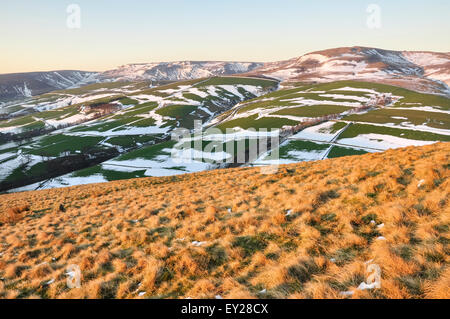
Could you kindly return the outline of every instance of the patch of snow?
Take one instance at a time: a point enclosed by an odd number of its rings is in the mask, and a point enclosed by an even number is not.
[[[330,142],[339,132],[330,133],[333,126],[336,122],[329,121],[315,126],[309,127],[290,137],[290,139],[307,139],[321,141],[326,142]]]
[[[441,113],[450,114],[450,110],[444,110],[437,106],[420,106],[415,107],[389,107],[385,109],[402,110],[412,110],[428,112],[432,112]]]
[[[357,289],[360,290],[369,290],[377,288],[377,286],[378,286],[376,282],[371,284],[368,284],[364,282],[362,282],[358,287]]]
[[[196,247],[199,247],[206,244],[206,242],[193,241],[191,244]]]
[[[377,91],[372,89],[358,88],[348,87],[348,86],[340,88],[332,90],[335,91],[346,91],[363,92],[373,94],[375,95],[379,93]]]
[[[423,180],[422,178],[417,185],[417,188],[420,188],[425,182],[424,178]]]
[[[319,96],[327,98],[339,99],[348,100],[355,100],[361,102],[368,102],[370,99],[367,97],[354,96],[339,94],[320,94]]]
[[[49,285],[55,282],[55,279],[52,279],[48,281],[44,284],[46,285]]]
[[[109,182],[103,175],[99,174],[95,174],[85,177],[72,176],[75,173],[71,173],[50,180],[45,183],[40,182],[32,184],[22,187],[14,189],[9,191],[10,193],[17,192],[30,191],[39,189],[43,189],[60,188],[86,184],[100,183]]]
[[[383,150],[400,148],[410,146],[421,146],[428,145],[436,143],[435,141],[424,141],[408,139],[398,137],[394,136],[370,133],[371,134],[362,134],[352,138],[347,138],[339,139],[338,142],[342,144],[351,145],[357,147],[363,147],[379,149]]]

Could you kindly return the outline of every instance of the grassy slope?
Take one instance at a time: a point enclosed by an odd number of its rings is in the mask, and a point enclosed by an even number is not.
[[[331,105],[314,105],[312,106],[305,106],[294,108],[289,108],[278,111],[271,114],[278,115],[289,115],[303,117],[319,117],[334,114],[342,113],[352,108],[348,107]]]
[[[389,135],[408,139],[428,141],[450,141],[450,135],[442,135],[429,132],[387,127],[356,123],[352,125],[348,128],[340,135],[339,139],[357,137],[358,135],[369,134],[376,134]]]
[[[442,96],[437,95],[420,93],[399,87],[388,85],[381,84],[377,83],[353,81],[338,81],[330,83],[320,84],[314,89],[326,90],[325,91],[343,87],[348,86],[348,87],[368,89],[373,89],[379,92],[390,93],[397,96],[401,96],[404,98],[399,101],[398,106],[405,107],[409,105],[406,103],[420,103],[424,105],[433,106],[438,106],[446,110],[450,110],[450,104],[449,99]],[[353,95],[357,95],[358,92],[347,92]],[[413,104],[408,106],[414,106]]]
[[[395,96],[403,97],[393,106],[404,108],[422,106],[430,106],[445,110],[450,110],[450,99],[430,94],[424,94],[393,86],[376,83],[353,81],[336,81],[336,82],[306,85],[300,85],[293,88],[284,89],[273,92],[247,102],[237,113],[241,114],[258,108],[267,109],[284,106],[284,110],[276,111],[271,115],[290,115],[308,117],[319,117],[324,115],[342,113],[350,108],[338,105],[318,105],[295,107],[300,103],[292,99],[301,99],[320,101],[329,100],[335,102],[357,102],[350,97],[354,96],[368,97],[368,93],[348,90],[336,90],[347,87],[374,90],[380,93],[391,93]],[[347,120],[380,123],[400,123],[406,121],[416,125],[425,124],[431,127],[445,129],[449,127],[448,114],[442,113],[411,110],[399,110],[391,109],[372,111],[362,115],[352,115],[344,118]],[[233,119],[221,124],[220,128],[239,126],[243,128],[253,127],[261,127],[261,123],[254,123],[254,117],[250,116],[245,118]],[[284,125],[291,125],[295,122],[288,119],[276,118],[270,118],[276,123],[272,126],[267,121],[262,124],[268,127],[280,127]],[[334,94],[350,96],[349,99],[324,97],[323,94]],[[407,117],[407,120],[393,119],[392,116],[398,116]]]
[[[344,117],[344,120],[360,122],[377,123],[389,123],[400,124],[404,122],[410,123],[416,125],[426,125],[433,128],[446,129],[450,129],[450,114],[443,113],[412,110],[396,109],[378,109],[364,114],[356,114]]]
[[[355,291],[353,298],[450,298],[449,233],[450,220],[449,199],[450,143],[442,143],[418,148],[413,147],[374,154],[283,166],[273,175],[261,174],[260,169],[241,168],[162,178],[148,178],[0,196],[0,213],[4,223],[0,228],[1,253],[0,268],[0,297],[137,298],[213,298],[216,294],[228,298],[343,298],[341,291]],[[355,289],[365,280],[365,262],[372,259],[382,270],[381,289],[360,291]],[[82,288],[69,290],[66,285],[65,268],[71,264],[78,264],[82,272]],[[8,210],[27,206],[29,210],[18,214]],[[192,246],[193,241],[205,242],[199,247]],[[146,292],[145,296],[138,297],[138,292]],[[56,280],[48,285],[44,283],[52,279]]]
[[[273,86],[276,86],[278,82],[270,80],[264,79],[249,78],[241,77],[235,76],[237,77],[217,77],[213,78],[194,86],[197,87],[203,87],[211,85],[246,85],[261,86],[265,89],[268,89]]]

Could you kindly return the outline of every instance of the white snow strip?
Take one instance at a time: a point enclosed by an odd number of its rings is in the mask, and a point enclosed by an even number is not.
[[[398,137],[389,135],[375,134],[372,133],[368,134],[362,134],[352,138],[345,138],[337,140],[339,143],[344,144],[351,145],[357,147],[366,147],[370,148],[383,149],[383,150],[400,148],[410,146],[420,146],[429,145],[437,142],[434,141],[424,141],[408,139]]]

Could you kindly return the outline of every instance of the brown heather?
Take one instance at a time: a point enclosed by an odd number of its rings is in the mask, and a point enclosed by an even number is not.
[[[450,143],[439,143],[430,146],[392,150],[382,153],[282,166],[276,174],[266,176],[254,167],[212,171],[173,177],[136,179],[109,183],[4,195],[0,195],[0,298],[213,298],[218,295],[224,298],[450,298],[449,234],[450,222],[449,188]],[[382,268],[382,288],[362,291],[356,288],[366,279],[366,263],[370,260]],[[81,288],[69,289],[66,284],[67,266],[77,264],[82,271]],[[353,295],[343,296],[342,291],[354,291]]]

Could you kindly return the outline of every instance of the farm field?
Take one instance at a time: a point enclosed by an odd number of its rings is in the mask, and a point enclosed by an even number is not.
[[[239,129],[247,129],[251,127],[281,128],[305,121],[323,118],[325,120],[300,131],[281,144],[279,150],[279,163],[289,163],[361,154],[414,145],[425,145],[440,141],[450,141],[450,125],[449,118],[450,101],[446,98],[428,94],[421,94],[401,88],[381,84],[351,81],[339,81],[331,83],[308,85],[297,83],[239,105],[225,114],[217,127],[223,130],[232,128]],[[393,101],[389,106],[353,112],[372,99],[383,94],[391,94]],[[274,157],[270,151],[256,160],[253,164],[260,165],[274,163],[273,159],[267,160],[266,157]],[[336,119],[326,120],[329,115],[335,115]]]
[[[418,125],[428,121],[430,125],[445,129],[449,128],[448,118],[450,107],[450,100],[444,97],[427,94],[423,94],[392,86],[379,84],[353,81],[339,81],[330,83],[310,85],[298,84],[291,84],[295,87],[286,87],[234,107],[222,120],[220,127],[224,128],[243,125],[251,128],[251,122],[263,119],[271,119],[275,121],[284,121],[288,126],[292,120],[297,122],[305,119],[324,116],[332,114],[339,114],[352,120],[368,118],[376,118],[384,114],[384,118],[379,118],[377,123],[400,123],[398,117],[402,114],[410,115],[413,124]],[[347,114],[350,109],[361,107],[361,105],[382,94],[391,94],[394,102],[386,109],[370,111],[363,115],[358,114],[352,115]],[[395,117],[390,119],[387,117]]]
[[[244,149],[248,150],[250,140],[259,140],[252,131],[268,130],[268,134],[280,134],[301,123],[313,123],[282,140],[279,148],[258,155],[257,159],[249,159],[248,165],[284,164],[376,152],[399,147],[428,145],[440,141],[450,141],[449,99],[440,96],[418,93],[401,88],[375,83],[345,81],[317,84],[292,83],[280,85],[276,82],[263,79],[235,77],[218,77],[170,83],[157,87],[148,88],[145,83],[109,84],[105,88],[98,84],[72,90],[60,91],[61,94],[81,94],[85,97],[99,92],[112,95],[78,105],[71,105],[0,122],[0,126],[26,127],[30,125],[47,127],[49,123],[61,123],[67,119],[86,117],[78,124],[71,124],[44,137],[40,136],[0,148],[0,160],[4,165],[0,172],[5,183],[26,178],[31,182],[10,187],[15,191],[60,187],[149,176],[170,176],[219,168],[237,155],[226,148],[228,143],[245,143]],[[78,156],[85,153],[101,154],[102,159],[97,162],[40,179],[29,179],[47,170],[41,160],[56,160],[70,156]],[[176,143],[170,141],[172,132],[179,127],[192,131],[196,120],[201,122],[205,137],[200,148],[192,146],[181,152],[174,148]],[[88,118],[102,102],[112,106],[113,112],[95,119]],[[392,102],[382,107],[363,108],[367,103],[387,94],[392,97]],[[79,110],[82,106],[85,111],[82,115]]]

